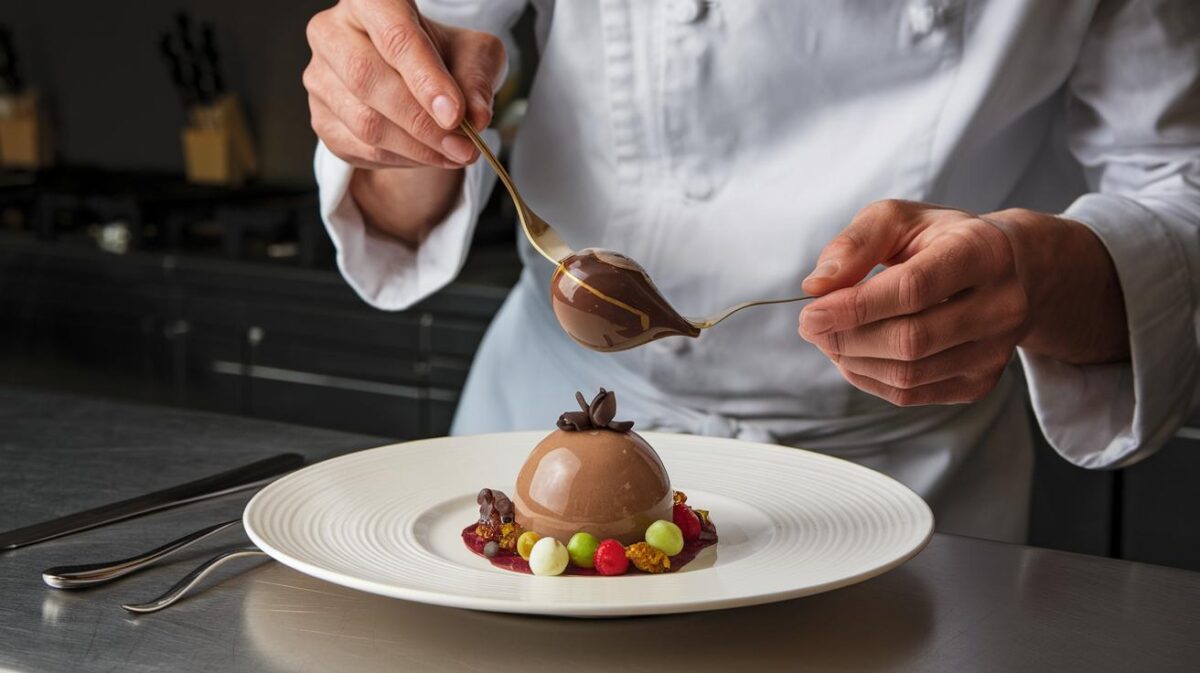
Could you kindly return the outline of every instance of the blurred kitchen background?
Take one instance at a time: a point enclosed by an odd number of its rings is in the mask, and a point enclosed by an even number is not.
[[[0,5],[0,372],[0,386],[60,391],[235,414],[406,439],[446,434],[474,349],[518,272],[512,211],[497,192],[483,216],[465,272],[457,282],[407,312],[374,311],[356,297],[335,270],[333,250],[320,222],[311,167],[314,140],[300,76],[309,56],[303,30],[309,18],[330,3],[313,0],[215,0],[180,2],[5,0]],[[1038,449],[1030,544],[1200,570],[1200,430],[1186,430],[1157,455],[1123,472],[1091,472],[1072,467],[1043,445]],[[534,61],[531,13],[515,29],[521,56],[497,110],[508,132],[515,130]]]

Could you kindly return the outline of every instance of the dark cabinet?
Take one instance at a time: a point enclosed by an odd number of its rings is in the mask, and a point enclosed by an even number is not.
[[[1121,473],[1120,556],[1133,560],[1200,570],[1200,430],[1186,429],[1158,452],[1144,461],[1125,470]]]
[[[1118,511],[1115,489],[1115,472],[1082,469],[1070,463],[1055,452],[1040,434],[1030,411],[1031,419],[1035,434],[1035,456],[1029,539],[1031,544],[1082,553],[1101,555],[1115,555],[1117,551],[1113,534],[1114,521]]]
[[[507,291],[503,284],[456,283],[408,311],[392,313],[372,309],[354,295],[335,272],[162,255],[109,255],[92,250],[14,238],[0,242],[0,382],[107,395],[400,438],[446,434],[474,352]]]
[[[1128,468],[1114,471],[1087,470],[1074,466],[1056,454],[1044,440],[1039,441],[1036,454],[1029,541],[1033,545],[1179,567],[1200,571],[1200,490],[1200,431],[1186,428],[1155,454]]]
[[[30,254],[25,246],[5,247],[0,247],[0,380],[147,401],[157,400],[167,392],[163,386],[168,365],[168,345],[162,336],[167,317],[166,295],[153,270],[143,267],[103,266],[95,268],[70,262],[70,251],[61,257]]]

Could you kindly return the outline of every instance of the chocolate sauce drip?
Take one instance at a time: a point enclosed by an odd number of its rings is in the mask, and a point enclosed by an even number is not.
[[[642,267],[632,259],[611,251],[596,249],[585,249],[561,261],[551,281],[551,305],[561,326],[573,340],[590,349],[603,352],[627,350],[667,336],[699,337],[700,330],[677,313],[664,298]]]
[[[556,424],[559,429],[566,431],[582,431],[596,429],[607,429],[622,433],[628,432],[633,426],[633,421],[614,421],[616,410],[616,394],[601,387],[599,393],[595,396],[590,404],[586,401],[581,392],[576,391],[575,398],[582,411],[569,411],[561,414]]]

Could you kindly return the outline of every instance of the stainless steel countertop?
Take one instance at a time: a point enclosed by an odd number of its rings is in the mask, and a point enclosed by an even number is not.
[[[363,594],[307,577],[273,562],[249,560],[220,571],[206,590],[159,614],[133,617],[117,604],[152,597],[213,551],[245,541],[242,533],[230,532],[179,559],[105,587],[75,592],[54,591],[41,584],[39,571],[54,564],[111,559],[145,549],[190,530],[237,515],[249,496],[238,495],[133,520],[0,555],[0,671],[453,671],[476,670],[568,671],[781,670],[988,671],[1200,671],[1200,573],[943,535],[909,563],[881,577],[826,594],[760,607],[676,616],[592,621],[523,617],[433,607]],[[382,443],[381,439],[265,422],[0,388],[0,529],[6,529],[179,482],[284,450],[321,458]]]

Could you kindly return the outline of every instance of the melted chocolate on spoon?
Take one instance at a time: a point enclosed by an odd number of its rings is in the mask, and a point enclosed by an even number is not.
[[[560,262],[551,281],[551,305],[560,324],[572,339],[590,349],[603,352],[619,351],[633,348],[663,337],[680,335],[696,338],[701,332],[672,308],[655,286],[644,269],[632,259],[611,251],[598,249],[584,249]]]

